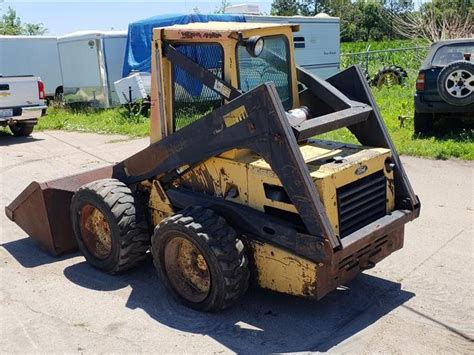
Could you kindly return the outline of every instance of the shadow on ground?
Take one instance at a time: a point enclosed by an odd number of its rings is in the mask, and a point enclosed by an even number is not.
[[[0,146],[9,146],[17,144],[23,144],[30,143],[38,141],[40,141],[43,139],[38,139],[31,136],[23,137],[16,137],[4,130],[0,129]]]
[[[434,125],[432,131],[426,133],[422,135],[416,136],[414,138],[427,138],[434,137],[438,141],[454,140],[456,142],[470,142],[474,141],[474,114],[471,119],[472,122],[466,122],[462,120],[458,117],[440,117],[435,120]]]
[[[401,290],[401,284],[362,273],[345,287],[336,290],[318,302],[253,288],[233,307],[220,313],[213,314],[196,312],[181,305],[174,300],[161,284],[149,257],[144,265],[128,273],[114,276],[102,273],[88,265],[85,261],[64,268],[64,274],[68,280],[84,288],[106,292],[112,291],[130,286],[132,291],[125,305],[131,309],[142,309],[153,319],[162,324],[181,331],[209,336],[233,351],[239,353],[253,352],[258,353],[308,351],[326,351],[363,330],[414,296],[413,293]],[[29,237],[1,245],[24,267],[30,268],[60,261],[78,255],[77,252],[58,257],[54,257],[39,249],[39,245]]]
[[[83,262],[67,267],[64,271],[65,276],[72,282],[85,288],[107,292],[130,286],[132,290],[126,306],[132,309],[142,309],[154,320],[169,327],[182,331],[209,336],[234,352],[265,352],[326,351],[369,326],[386,314],[409,300],[414,294],[401,289],[401,284],[363,274],[343,288],[334,292],[317,302],[252,288],[236,306],[217,314],[202,313],[191,310],[175,302],[160,283],[150,260],[146,264],[133,272],[117,276],[112,276],[101,273]]]
[[[4,248],[25,268],[31,268],[57,262],[79,255],[79,252],[75,252],[64,254],[58,257],[53,256],[42,250],[40,244],[35,241],[31,238],[25,238],[1,244],[0,246]]]

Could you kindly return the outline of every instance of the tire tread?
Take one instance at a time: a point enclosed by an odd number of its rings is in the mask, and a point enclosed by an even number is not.
[[[115,219],[112,223],[116,223],[120,232],[119,238],[120,244],[120,253],[118,262],[111,269],[106,271],[112,274],[119,273],[134,267],[144,260],[149,249],[150,239],[147,224],[144,219],[138,221],[137,210],[133,194],[129,187],[117,179],[103,179],[92,182],[81,187],[76,193],[80,193],[87,190],[89,193],[96,194],[107,205]]]
[[[155,228],[155,232],[152,238],[152,251],[154,258],[155,266],[159,268],[158,258],[155,254],[159,252],[153,248],[160,236],[160,230],[167,226],[168,228],[178,224],[185,227],[193,234],[197,235],[207,244],[217,260],[224,279],[224,296],[222,302],[218,304],[214,304],[206,311],[216,311],[224,309],[235,303],[247,290],[250,273],[248,267],[248,261],[245,254],[244,245],[233,228],[228,225],[225,219],[217,215],[211,210],[197,206],[187,208],[172,216],[165,219]]]

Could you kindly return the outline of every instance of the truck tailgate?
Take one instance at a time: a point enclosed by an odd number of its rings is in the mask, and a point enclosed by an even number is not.
[[[38,78],[33,76],[17,76],[15,77],[0,77],[0,108],[9,108],[23,106],[42,105],[42,101],[39,97],[38,82]]]

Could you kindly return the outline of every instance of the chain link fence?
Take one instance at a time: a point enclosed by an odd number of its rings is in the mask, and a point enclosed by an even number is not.
[[[429,48],[428,46],[418,46],[402,48],[375,50],[370,50],[370,45],[366,51],[350,53],[341,53],[341,68],[344,69],[352,65],[359,64],[366,73],[368,79],[372,79],[385,68],[394,66],[402,68],[408,75],[410,77],[416,76],[419,69],[423,61],[427,56]]]

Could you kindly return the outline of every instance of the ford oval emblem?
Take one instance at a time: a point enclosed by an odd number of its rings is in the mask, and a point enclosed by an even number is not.
[[[361,165],[355,170],[355,174],[357,175],[361,175],[365,173],[368,169],[369,168],[365,165]]]

